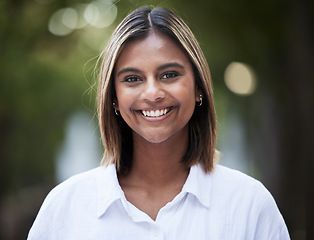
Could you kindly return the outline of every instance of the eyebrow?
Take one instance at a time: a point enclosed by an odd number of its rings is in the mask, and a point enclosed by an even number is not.
[[[118,76],[124,73],[129,72],[133,72],[137,73],[142,72],[138,69],[134,68],[124,68],[118,72],[117,76]]]
[[[174,62],[170,63],[168,63],[161,66],[157,68],[157,70],[161,70],[165,69],[169,67],[178,67],[184,69],[184,66],[178,63]]]
[[[158,71],[171,67],[176,67],[184,69],[184,66],[178,63],[174,62],[170,63],[168,63],[160,66],[160,67],[157,68]],[[119,71],[117,75],[118,76],[124,73],[129,72],[139,73],[142,72],[138,69],[136,68],[132,68],[126,67],[128,68],[124,68]]]

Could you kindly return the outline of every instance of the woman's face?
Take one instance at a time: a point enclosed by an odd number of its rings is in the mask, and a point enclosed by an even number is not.
[[[199,96],[196,96],[195,81],[192,67],[190,61],[182,50],[175,42],[165,35],[159,33],[151,32],[148,36],[143,39],[135,40],[127,44],[121,53],[116,63],[114,75],[114,80],[117,98],[115,107],[132,130],[136,137],[140,137],[152,143],[161,143],[175,136],[188,136],[188,123],[193,113],[195,106],[195,100],[199,101]]]

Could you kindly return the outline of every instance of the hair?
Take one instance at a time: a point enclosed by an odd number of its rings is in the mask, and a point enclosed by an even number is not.
[[[143,7],[135,10],[125,17],[112,34],[105,49],[101,55],[101,64],[99,76],[97,99],[97,107],[101,136],[105,150],[101,164],[106,165],[115,164],[117,171],[125,173],[131,168],[132,162],[132,153],[133,149],[132,130],[120,116],[116,116],[113,107],[113,102],[116,96],[114,82],[114,70],[115,64],[123,48],[129,41],[144,38],[152,31],[156,31],[169,37],[177,43],[186,53],[193,67],[196,88],[202,92],[202,105],[195,108],[194,112],[189,122],[189,143],[187,151],[181,162],[190,167],[197,163],[201,164],[205,172],[211,172],[214,166],[216,138],[216,120],[210,72],[206,59],[197,41],[192,32],[183,20],[170,10],[163,8],[155,8]]]

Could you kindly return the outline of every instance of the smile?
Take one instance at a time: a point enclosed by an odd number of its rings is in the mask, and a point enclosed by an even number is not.
[[[151,117],[159,117],[164,115],[168,113],[171,109],[172,108],[163,108],[165,109],[151,110],[143,110],[141,111],[144,116]]]

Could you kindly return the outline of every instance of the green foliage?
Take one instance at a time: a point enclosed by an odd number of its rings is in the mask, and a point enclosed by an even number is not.
[[[53,10],[44,5],[40,5],[34,1],[17,1],[13,2],[9,1],[2,3],[0,11],[7,14],[1,15],[1,54],[0,59],[1,69],[0,94],[0,124],[1,134],[0,139],[1,145],[0,150],[1,166],[0,171],[1,181],[0,188],[1,194],[14,191],[43,180],[50,183],[54,180],[54,168],[55,152],[63,138],[64,123],[71,112],[78,108],[86,108],[93,111],[94,100],[86,103],[88,95],[83,93],[90,88],[89,83],[93,81],[92,72],[83,68],[94,53],[89,51],[89,56],[81,55],[75,44],[76,36],[70,36],[63,39],[54,36],[47,31],[47,23],[49,15]]]

